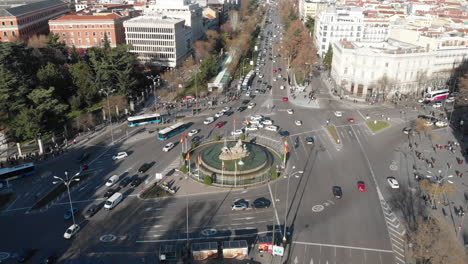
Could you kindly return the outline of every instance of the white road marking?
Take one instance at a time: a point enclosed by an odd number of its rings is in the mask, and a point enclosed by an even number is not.
[[[165,216],[151,216],[153,217],[149,217],[143,218],[143,220],[148,219],[153,219],[162,218]]]
[[[392,250],[378,249],[374,248],[356,247],[341,245],[327,244],[317,243],[307,242],[293,241],[294,244],[298,244],[315,246],[326,247],[331,247],[340,248],[351,249],[360,250],[378,252],[391,253],[395,252]]]
[[[246,217],[244,218],[235,218],[231,220],[250,220],[256,218],[254,217]]]
[[[276,207],[275,200],[272,193],[270,184],[268,182],[268,188],[270,193],[271,199],[273,203],[273,207],[274,209],[277,222],[278,226],[280,226],[280,223]]]

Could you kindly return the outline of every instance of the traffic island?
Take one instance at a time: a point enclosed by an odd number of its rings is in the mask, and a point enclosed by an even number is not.
[[[10,193],[6,193],[0,194],[0,211],[12,201],[15,199],[15,193],[11,192]]]
[[[146,189],[141,193],[140,198],[145,199],[149,199],[167,197],[172,195],[172,194],[164,188],[157,183],[156,183],[152,185],[152,186],[147,189]],[[166,186],[167,188],[167,185],[163,185]]]
[[[367,125],[372,132],[375,133],[390,126],[390,124],[388,122],[379,120],[374,120],[376,121],[370,121],[366,122]]]
[[[341,141],[335,126],[333,125],[327,125],[329,126],[325,126],[329,134],[332,138],[336,144],[341,144]]]

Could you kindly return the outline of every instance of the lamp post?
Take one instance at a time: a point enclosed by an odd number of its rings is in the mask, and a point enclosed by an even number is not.
[[[109,94],[112,94],[115,90],[116,89],[112,89],[106,88],[108,89],[101,89],[100,92],[106,95],[108,107],[108,110],[109,122],[111,129],[111,133],[112,143],[114,143],[113,127],[112,126],[111,113],[110,107]]]
[[[65,174],[65,178],[57,177],[59,176],[54,176],[52,177],[58,181],[54,181],[53,184],[56,184],[61,182],[67,187],[67,191],[69,199],[71,214],[72,214],[73,224],[74,225],[76,224],[75,221],[73,210],[71,197],[70,190],[70,184],[75,181],[79,181],[80,179],[75,177],[79,176],[79,173],[76,173],[72,178],[68,179],[68,171],[65,171],[64,174]]]
[[[284,220],[283,237],[283,243],[287,243],[285,242],[287,241],[286,234],[287,216],[289,208],[288,200],[289,192],[289,187],[291,175],[292,176],[296,174],[303,174],[304,171],[295,171],[297,172],[293,172],[288,175],[287,188],[286,204]],[[294,165],[293,168],[294,169],[295,169]]]

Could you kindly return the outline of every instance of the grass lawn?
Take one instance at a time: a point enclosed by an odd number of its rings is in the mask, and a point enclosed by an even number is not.
[[[5,194],[0,194],[0,210],[1,210],[13,200],[14,200],[15,196],[15,194],[13,193],[7,193]]]
[[[61,184],[58,185],[51,191],[34,205],[31,209],[32,210],[36,210],[42,208],[55,199],[63,193],[67,191],[67,189],[65,185],[61,183]],[[80,182],[84,180],[92,174],[90,173],[86,174],[83,174],[83,175],[78,178],[80,178]],[[79,183],[79,182],[74,181],[70,184],[70,188]]]
[[[335,143],[340,144],[341,142],[335,126],[331,125],[325,127],[327,128],[327,129],[330,134],[335,141]]]
[[[366,122],[368,126],[372,131],[372,132],[376,132],[382,129],[389,127],[391,125],[388,122],[384,121],[377,121],[375,124],[374,121],[369,121],[367,122]]]
[[[156,184],[154,184],[154,185],[150,187],[143,192],[140,197],[143,199],[159,198],[162,197],[170,196],[172,194],[170,194],[166,191]]]

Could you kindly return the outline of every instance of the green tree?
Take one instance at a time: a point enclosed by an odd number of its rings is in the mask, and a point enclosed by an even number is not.
[[[204,178],[204,183],[208,185],[211,185],[212,183],[212,178],[209,176],[207,174]]]
[[[76,107],[72,102],[72,107],[75,111],[78,108],[86,107],[90,106],[94,104],[99,100],[99,96],[97,91],[93,87],[93,82],[92,84],[93,77],[93,73],[91,68],[85,61],[81,61],[77,63],[72,65],[71,64],[69,71],[71,76],[72,82],[76,89],[76,93],[71,101],[77,103]]]
[[[16,102],[14,94],[16,89],[18,85],[18,81],[15,76],[4,67],[4,65],[0,65],[0,113],[3,113],[7,119],[11,118],[13,117],[12,104]]]
[[[331,46],[331,44],[330,44],[323,60],[323,63],[327,66],[328,70],[331,70],[332,61],[333,57],[333,50]]]
[[[55,89],[55,93],[60,97],[62,102],[66,102],[72,95],[74,91],[71,90],[71,82],[69,77],[69,73],[63,68],[50,62],[44,66],[39,69],[36,74],[38,83],[37,84],[45,88],[54,87]]]

